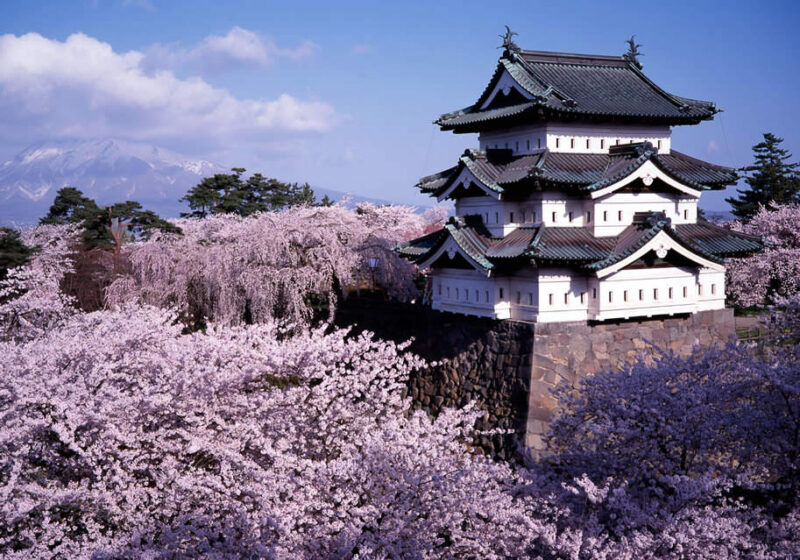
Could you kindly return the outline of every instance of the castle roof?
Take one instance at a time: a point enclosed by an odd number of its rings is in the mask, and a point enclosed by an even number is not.
[[[745,256],[763,248],[764,243],[761,238],[732,231],[702,220],[697,223],[672,226],[669,219],[659,212],[637,214],[632,224],[615,237],[594,237],[588,227],[551,227],[542,225],[518,228],[504,237],[492,236],[484,226],[480,217],[474,215],[451,219],[441,230],[417,239],[399,244],[397,248],[399,254],[418,264],[427,266],[440,255],[445,244],[452,239],[459,251],[475,266],[486,271],[506,268],[513,269],[523,264],[569,266],[590,271],[599,271],[621,262],[635,254],[660,234],[666,235],[688,254],[715,263],[723,263],[725,258]]]
[[[644,74],[636,58],[629,55],[617,56],[593,55],[521,50],[515,48],[505,50],[488,85],[475,103],[463,109],[441,115],[435,122],[444,130],[452,130],[457,133],[477,132],[547,120],[592,120],[672,125],[693,124],[709,119],[718,111],[713,102],[690,99],[669,93],[657,85]]]
[[[535,188],[545,187],[578,194],[591,193],[625,178],[649,160],[668,176],[680,183],[697,190],[719,189],[736,182],[738,176],[734,169],[716,165],[691,157],[676,151],[660,154],[649,142],[612,146],[608,154],[586,154],[566,152],[552,152],[547,149],[537,153],[513,157],[508,149],[466,150],[457,165],[439,173],[422,178],[416,186],[424,193],[441,198],[462,196],[471,192],[458,184],[465,171],[469,173],[470,182],[483,189],[483,194],[523,196]]]

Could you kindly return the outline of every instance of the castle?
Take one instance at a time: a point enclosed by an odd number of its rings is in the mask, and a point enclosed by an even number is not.
[[[454,200],[455,214],[441,230],[397,246],[400,254],[432,273],[428,296],[434,309],[477,316],[541,323],[609,320],[691,314],[725,307],[725,260],[748,255],[764,247],[761,239],[721,228],[698,217],[698,200],[704,191],[722,189],[738,180],[735,170],[702,161],[671,149],[671,127],[710,121],[718,110],[713,103],[677,96],[662,89],[643,73],[634,39],[623,56],[588,55],[521,50],[513,41],[509,30],[504,37],[504,49],[490,82],[473,106],[440,116],[436,124],[455,133],[478,133],[479,149],[467,149],[453,168],[422,178],[416,187],[439,200]]]

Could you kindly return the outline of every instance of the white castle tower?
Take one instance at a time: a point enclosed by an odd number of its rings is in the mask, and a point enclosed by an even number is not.
[[[585,55],[521,50],[511,40],[511,31],[506,34],[503,53],[488,85],[473,106],[441,116],[435,123],[456,133],[478,133],[479,149],[467,149],[454,167],[421,179],[416,188],[440,200],[454,200],[456,215],[441,230],[398,246],[399,253],[431,272],[430,300],[434,309],[472,315],[537,322],[596,321],[693,313],[725,307],[725,259],[749,254],[764,247],[761,239],[721,228],[698,218],[698,200],[704,191],[724,188],[738,180],[735,171],[690,157],[671,148],[671,127],[711,120],[718,110],[712,102],[694,100],[667,93],[644,75],[633,38],[624,56]]]

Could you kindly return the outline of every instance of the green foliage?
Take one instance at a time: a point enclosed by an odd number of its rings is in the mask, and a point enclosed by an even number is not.
[[[793,156],[787,151],[779,146],[784,140],[770,133],[765,133],[763,141],[753,146],[755,164],[740,169],[748,175],[744,178],[750,189],[737,189],[739,197],[725,199],[731,205],[733,214],[744,221],[749,221],[759,210],[760,204],[774,211],[774,204],[783,204],[800,202],[800,175],[797,170],[799,163],[787,161]]]
[[[6,278],[8,270],[23,265],[27,262],[34,251],[34,249],[25,245],[20,238],[20,232],[6,227],[0,227],[0,281]]]
[[[246,216],[262,211],[275,211],[294,206],[315,204],[315,195],[309,184],[285,183],[273,178],[268,178],[257,172],[245,180],[242,176],[246,170],[242,168],[232,168],[232,174],[218,174],[205,178],[179,200],[188,203],[191,212],[181,213],[181,217],[196,217],[203,218],[211,214],[235,214]],[[330,200],[326,197],[323,202],[330,206]]]
[[[104,207],[99,206],[94,200],[83,195],[81,191],[73,187],[65,187],[59,190],[47,214],[40,220],[40,224],[55,224],[84,223],[83,240],[89,248],[107,248],[114,244],[110,229],[111,225],[116,222],[123,223],[130,236],[146,238],[156,230],[176,233],[180,233],[179,228],[149,210],[144,210],[137,201],[127,201]]]

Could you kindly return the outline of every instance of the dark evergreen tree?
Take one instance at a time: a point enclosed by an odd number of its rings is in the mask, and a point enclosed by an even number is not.
[[[746,173],[745,180],[749,187],[748,189],[737,189],[739,197],[725,199],[731,205],[733,214],[744,221],[749,221],[758,211],[760,204],[774,210],[774,204],[792,203],[800,201],[800,175],[797,170],[799,163],[789,161],[793,156],[786,150],[779,146],[784,140],[770,133],[765,133],[763,141],[753,146],[754,158],[754,164],[743,168],[739,171]]]
[[[33,253],[34,249],[25,245],[21,240],[19,231],[5,227],[0,227],[0,281],[6,278],[8,270],[25,264]]]
[[[244,181],[242,177],[245,168],[233,168],[231,174],[218,174],[205,178],[179,200],[187,203],[192,211],[181,213],[181,217],[195,217],[202,218],[210,214],[221,213],[232,213],[245,216],[262,211],[274,211],[303,204],[315,204],[315,199],[313,190],[308,183],[301,185],[297,183],[285,183],[273,178],[268,178],[257,172]]]
[[[40,220],[40,224],[52,224],[83,223],[84,227],[83,240],[89,248],[107,248],[117,245],[111,230],[114,223],[123,224],[129,235],[136,238],[146,238],[156,229],[169,232],[180,232],[179,228],[150,211],[144,210],[137,201],[127,201],[113,204],[107,207],[101,207],[93,200],[74,187],[65,187],[59,190],[47,214]]]

